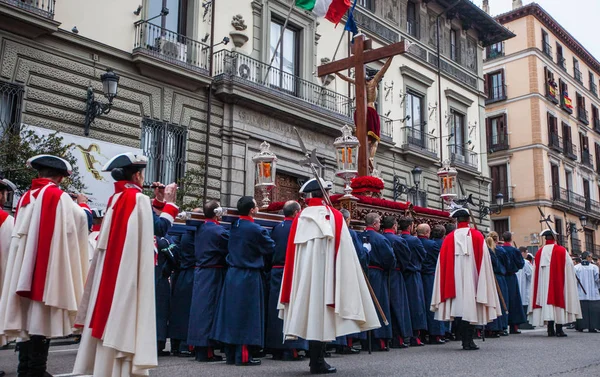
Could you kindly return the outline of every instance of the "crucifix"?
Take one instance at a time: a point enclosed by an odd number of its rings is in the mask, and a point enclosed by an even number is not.
[[[368,142],[367,131],[367,89],[365,77],[365,64],[386,58],[390,58],[386,64],[385,69],[390,66],[391,60],[395,55],[404,54],[408,47],[408,42],[404,41],[399,42],[376,49],[372,49],[372,40],[366,39],[363,34],[357,34],[353,41],[352,56],[325,64],[318,67],[318,76],[322,77],[329,74],[335,74],[346,69],[354,68],[355,74],[354,82],[356,94],[356,109],[355,113],[356,135],[360,142],[358,161],[358,172],[359,176],[365,176],[369,174],[369,155],[367,151]]]

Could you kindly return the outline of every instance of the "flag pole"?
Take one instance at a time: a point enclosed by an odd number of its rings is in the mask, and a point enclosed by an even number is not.
[[[335,61],[335,58],[337,54],[342,41],[346,31],[344,28],[343,31],[341,35],[338,43],[334,53],[333,56],[332,61]]]
[[[271,68],[271,67],[278,50],[282,40],[285,31],[290,17],[293,10],[295,4],[295,0],[291,0],[291,2],[289,10],[286,18],[283,25],[279,38],[272,56],[263,81],[265,84]]]

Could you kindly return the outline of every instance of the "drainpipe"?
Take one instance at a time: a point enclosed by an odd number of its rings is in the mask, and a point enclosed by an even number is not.
[[[212,0],[211,11],[211,28],[210,35],[209,58],[209,65],[208,70],[211,81],[207,89],[207,105],[206,128],[206,141],[204,158],[205,168],[203,179],[204,179],[203,186],[203,197],[202,199],[205,203],[207,199],[208,181],[208,164],[209,156],[210,134],[211,124],[212,102],[212,96],[213,94],[212,89],[213,65],[214,43],[215,15],[215,1]]]

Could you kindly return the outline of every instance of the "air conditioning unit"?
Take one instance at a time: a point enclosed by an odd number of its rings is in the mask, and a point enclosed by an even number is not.
[[[183,62],[187,62],[187,46],[186,44],[167,39],[163,37],[158,40],[158,47],[160,54],[166,57]]]

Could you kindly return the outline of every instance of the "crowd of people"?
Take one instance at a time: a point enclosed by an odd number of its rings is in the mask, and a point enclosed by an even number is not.
[[[147,375],[163,356],[193,357],[199,362],[221,362],[241,366],[258,366],[265,354],[286,362],[310,358],[310,372],[318,375],[337,371],[324,360],[329,352],[352,355],[368,349],[376,351],[443,344],[460,339],[464,350],[480,349],[474,340],[520,334],[520,326],[548,326],[548,336],[565,337],[563,326],[572,323],[578,331],[600,329],[600,276],[590,254],[585,252],[575,267],[568,251],[555,243],[556,234],[550,229],[540,233],[547,243],[533,256],[512,241],[512,232],[482,234],[471,226],[469,209],[459,208],[451,213],[457,224],[416,224],[414,218],[366,214],[362,233],[349,228],[352,219],[348,210],[338,211],[325,203],[329,184],[312,178],[299,191],[305,198],[305,209],[296,201],[286,201],[282,211],[285,219],[268,230],[253,221],[259,210],[253,197],[241,197],[237,203],[238,218],[229,224],[221,224],[224,211],[217,200],[208,200],[201,209],[206,219],[200,227],[172,226],[179,210],[174,203],[177,186],[154,183],[154,200],[142,193],[147,158],[128,153],[115,156],[103,167],[115,180],[115,190],[104,213],[88,207],[85,195],[71,196],[58,187],[72,170],[67,160],[42,154],[29,160],[28,165],[39,173],[18,203],[14,218],[0,209],[0,346],[16,339],[18,353],[17,376],[45,376],[50,338],[69,336],[76,329],[81,338],[73,373],[100,376]],[[0,208],[8,191],[17,189],[6,179],[0,181]]]

